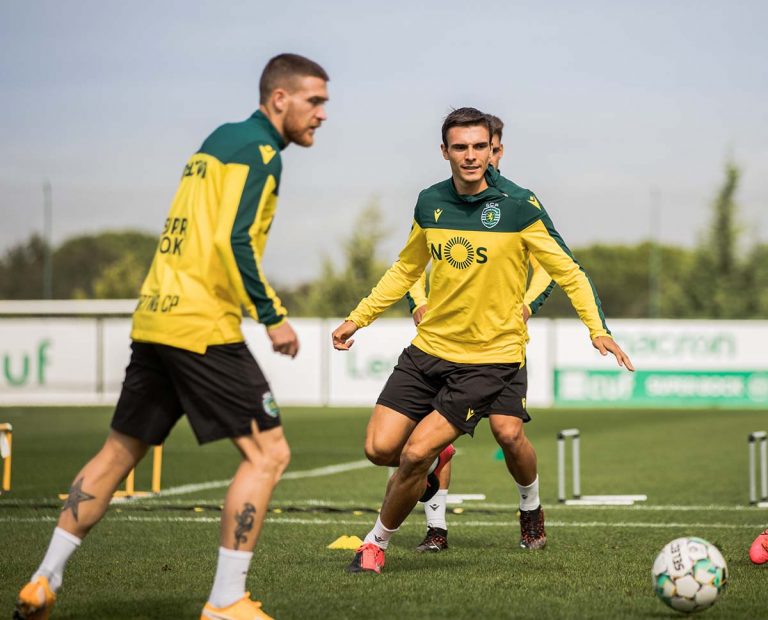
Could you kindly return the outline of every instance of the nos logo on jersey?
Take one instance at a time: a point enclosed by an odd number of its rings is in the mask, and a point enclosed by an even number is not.
[[[488,202],[481,213],[481,220],[483,225],[487,228],[492,228],[496,226],[500,220],[501,212],[498,203],[492,202]]]
[[[431,244],[431,252],[433,260],[443,260],[443,258],[453,267],[459,269],[465,269],[475,262],[479,264],[487,263],[487,247],[478,247],[476,250],[466,238],[457,236],[450,239],[444,244]]]

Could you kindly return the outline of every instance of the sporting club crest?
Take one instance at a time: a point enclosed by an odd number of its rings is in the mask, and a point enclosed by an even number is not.
[[[489,229],[495,227],[500,220],[501,212],[498,203],[492,202],[488,202],[485,206],[481,214],[481,221],[484,226]]]

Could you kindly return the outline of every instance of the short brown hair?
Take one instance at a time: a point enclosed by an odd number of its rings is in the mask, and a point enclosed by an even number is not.
[[[490,125],[490,134],[492,138],[495,134],[499,136],[499,141],[502,140],[504,125],[503,121],[498,117],[491,114],[487,114]]]
[[[447,148],[447,134],[450,129],[457,126],[465,127],[468,126],[481,125],[487,127],[489,134],[489,140],[491,136],[491,127],[488,115],[472,107],[462,107],[454,110],[446,117],[442,126],[442,139],[443,143]]]
[[[262,72],[259,85],[260,95],[260,103],[265,105],[274,89],[281,87],[290,88],[292,79],[299,77],[317,77],[327,82],[329,78],[325,70],[317,63],[303,56],[289,53],[284,53],[270,59]]]

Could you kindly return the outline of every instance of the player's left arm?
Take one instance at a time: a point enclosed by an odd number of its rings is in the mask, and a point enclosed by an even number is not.
[[[286,319],[287,311],[264,274],[261,263],[270,224],[266,218],[267,206],[274,207],[270,202],[276,201],[281,169],[280,159],[276,156],[268,166],[259,160],[258,151],[251,146],[234,156],[235,161],[227,164],[221,187],[219,219],[215,235],[215,245],[237,293],[242,307],[255,319],[265,325],[274,351],[293,357],[298,353],[299,347],[298,337]]]
[[[609,352],[615,355],[618,364],[631,371],[635,369],[626,354],[612,338],[606,324],[598,294],[592,282],[554,227],[546,211],[538,205],[539,212],[534,214],[533,220],[521,233],[523,241],[530,251],[546,271],[565,292],[568,296],[579,317],[587,327],[594,347],[604,356]]]

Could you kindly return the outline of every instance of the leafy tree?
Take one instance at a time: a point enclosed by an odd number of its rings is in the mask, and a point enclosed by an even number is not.
[[[308,284],[283,294],[283,300],[291,313],[296,316],[333,317],[344,317],[353,309],[363,297],[367,296],[389,266],[387,262],[378,257],[381,242],[387,237],[388,231],[384,228],[382,215],[378,202],[373,199],[361,212],[352,228],[352,235],[342,244],[345,262],[339,269],[330,258],[326,257],[322,261],[320,278]],[[396,315],[409,315],[406,302],[398,302],[389,312]]]
[[[138,231],[123,231],[121,232],[105,232],[94,235],[84,235],[67,240],[54,252],[54,296],[58,298],[89,298],[112,297],[115,293],[122,297],[132,298],[137,295],[142,280],[151,263],[157,243],[156,237]],[[117,279],[124,276],[127,280],[121,284]]]
[[[607,318],[646,318],[651,316],[651,302],[649,273],[654,247],[650,242],[645,242],[634,246],[598,244],[575,250],[574,255],[588,274],[599,294]],[[672,246],[661,246],[656,251],[660,252],[663,268],[659,285],[662,293],[660,313],[661,317],[674,317],[684,306],[686,297],[684,276],[689,272],[693,252]],[[563,291],[557,286],[550,297],[540,311],[538,316],[576,318],[575,311]]]
[[[146,257],[142,258],[135,253],[126,253],[115,261],[107,265],[93,282],[92,286],[95,299],[118,299],[133,298],[137,296],[148,269]]]
[[[744,298],[746,306],[745,318],[764,319],[768,318],[768,244],[762,244],[754,246],[746,261],[745,278],[745,286],[741,294]]]
[[[26,241],[9,248],[0,260],[0,299],[40,299],[43,293],[43,268],[46,250],[46,243],[40,236],[35,234]]]
[[[67,240],[53,252],[53,297],[57,299],[135,297],[153,256],[157,242],[155,237],[136,231],[106,232],[93,235],[85,235]],[[40,235],[33,235],[30,239],[9,249],[0,260],[0,299],[40,299],[42,295],[43,268],[46,246]]]
[[[687,278],[691,312],[688,316],[703,318],[743,318],[747,313],[748,300],[744,293],[748,276],[746,263],[738,251],[741,233],[737,223],[737,215],[738,207],[735,198],[741,171],[730,161],[725,167],[725,179],[712,205],[713,217],[708,229],[696,249],[695,258]]]

